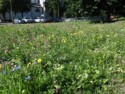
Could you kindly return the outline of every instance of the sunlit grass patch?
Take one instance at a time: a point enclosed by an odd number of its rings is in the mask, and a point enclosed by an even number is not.
[[[124,22],[120,22],[109,24],[91,24],[88,22],[84,22],[78,21],[80,22],[72,22],[54,23],[36,24],[14,25],[4,26],[0,26],[0,81],[1,79],[0,86],[0,93],[3,94],[11,94],[9,93],[18,94],[56,94],[57,91],[63,94],[80,94],[84,93],[87,94],[108,93],[115,94],[120,93],[124,93],[123,86],[124,88],[125,64],[125,33]]]

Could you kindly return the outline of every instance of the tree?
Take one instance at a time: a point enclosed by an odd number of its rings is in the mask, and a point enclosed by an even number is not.
[[[64,11],[65,9],[64,4],[64,0],[47,0],[49,1],[45,2],[45,6],[48,13],[50,15],[53,17],[59,17],[63,16]]]
[[[45,2],[45,6],[48,13],[50,15],[53,17],[53,16],[57,16],[58,9],[57,11],[58,7],[57,0],[47,0],[49,1]]]
[[[0,0],[0,11],[2,14],[5,20],[6,20],[5,15],[5,13],[10,11],[10,1],[8,0]]]
[[[124,5],[120,2],[122,1],[123,3],[123,0],[118,0],[120,1],[116,0],[84,0],[84,4],[86,7],[85,8],[85,12],[86,10],[88,14],[89,13],[92,17],[94,15],[98,15],[102,16],[106,15],[106,18],[109,23],[111,20],[110,18],[112,14],[113,16],[114,14],[117,15],[119,14],[118,10],[119,11],[117,8],[119,7],[121,10],[123,6]],[[120,3],[120,6],[119,5]]]
[[[31,0],[19,0],[21,1],[17,0],[12,0],[12,6],[13,10],[15,13],[20,12],[22,13],[22,18],[23,16],[23,12],[26,12],[30,10],[31,8]]]
[[[17,0],[10,0],[12,1],[8,0],[0,0],[0,11],[2,14],[5,20],[6,20],[5,15],[6,12],[11,13],[12,10],[15,14],[18,12],[21,12],[22,14],[22,18],[23,16],[23,12],[26,12],[30,10],[31,8],[31,0],[19,0],[21,1]],[[10,13],[10,18],[12,16]],[[12,6],[12,9],[11,8]]]
[[[2,0],[0,0],[0,11],[2,8]]]
[[[76,0],[78,1],[74,0],[65,0],[65,11],[64,16],[67,17],[76,17],[84,15],[83,14],[83,0]]]
[[[71,17],[87,16],[101,16],[105,17],[108,22],[109,22],[112,20],[110,19],[111,15],[118,15],[125,16],[125,4],[124,0],[61,0],[61,3],[60,0],[48,0],[48,3],[47,1],[46,6],[50,15],[52,16],[56,16],[60,14],[62,15],[60,16]],[[62,13],[59,12],[62,11]]]

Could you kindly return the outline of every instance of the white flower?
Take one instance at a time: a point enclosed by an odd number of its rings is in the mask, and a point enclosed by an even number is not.
[[[64,66],[59,64],[55,64],[53,68],[56,70],[61,70],[65,67]]]

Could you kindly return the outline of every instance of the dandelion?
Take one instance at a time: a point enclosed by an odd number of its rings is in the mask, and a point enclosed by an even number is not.
[[[26,78],[25,76],[25,80],[30,80],[31,78],[31,76],[27,76]]]
[[[40,63],[42,62],[42,59],[38,59],[37,62]]]

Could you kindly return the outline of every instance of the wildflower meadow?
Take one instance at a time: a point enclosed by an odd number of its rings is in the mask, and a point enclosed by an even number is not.
[[[125,22],[123,21],[112,23],[97,24],[91,23],[87,21],[79,21],[77,22],[73,22],[51,23],[29,24],[11,25],[0,26],[0,94],[124,94],[125,92],[124,87],[125,89]]]

